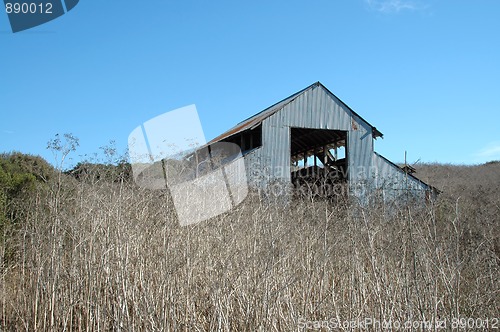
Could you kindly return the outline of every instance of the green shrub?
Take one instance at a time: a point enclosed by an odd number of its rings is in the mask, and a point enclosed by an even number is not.
[[[85,162],[81,162],[71,169],[65,172],[67,174],[80,181],[92,184],[98,182],[98,181],[113,182],[129,181],[132,177],[130,164],[126,162],[121,162],[117,165]]]
[[[0,224],[3,228],[7,223],[15,221],[15,217],[27,195],[35,192],[38,184],[46,184],[55,174],[55,169],[41,157],[24,154],[17,152],[5,154],[0,154]]]

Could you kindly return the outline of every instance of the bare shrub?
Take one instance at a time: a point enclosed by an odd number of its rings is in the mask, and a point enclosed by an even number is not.
[[[127,181],[67,182],[55,206],[50,195],[36,195],[31,198],[23,226],[11,240],[19,244],[19,257],[15,264],[2,269],[0,330],[77,330],[226,331],[296,331],[301,321],[349,321],[367,318],[389,321],[431,320],[471,317],[491,318],[499,316],[499,263],[493,245],[498,227],[497,219],[482,220],[468,210],[474,202],[447,196],[425,209],[401,207],[389,211],[383,206],[367,209],[357,205],[323,200],[296,200],[287,205],[269,203],[252,194],[233,211],[192,227],[179,227],[169,192],[141,190]]]

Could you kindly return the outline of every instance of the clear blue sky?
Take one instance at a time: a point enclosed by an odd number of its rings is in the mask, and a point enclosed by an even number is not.
[[[500,1],[430,0],[365,0],[255,1],[83,0],[72,11],[55,20],[24,32],[12,34],[6,13],[0,13],[0,151],[18,151],[40,155],[52,162],[52,156],[45,144],[57,133],[72,133],[80,139],[80,146],[73,158],[102,152],[99,148],[114,139],[120,151],[125,150],[129,133],[144,121],[168,111],[195,103],[208,140],[244,119],[318,80],[385,135],[376,141],[376,150],[395,162],[401,162],[407,149],[409,161],[456,163],[479,163],[500,158]]]

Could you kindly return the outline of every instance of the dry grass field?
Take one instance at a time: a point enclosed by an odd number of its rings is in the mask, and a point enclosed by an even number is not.
[[[78,180],[66,174],[51,180],[46,190],[38,190],[25,197],[13,227],[4,227],[0,253],[2,258],[0,286],[0,331],[221,331],[388,330],[391,326],[374,323],[395,323],[447,321],[447,331],[457,319],[474,318],[480,330],[488,330],[500,316],[500,163],[489,163],[481,166],[423,165],[417,166],[418,176],[444,191],[435,203],[424,208],[403,206],[363,208],[353,203],[334,204],[323,200],[297,200],[287,206],[265,202],[252,194],[233,211],[197,225],[183,228],[178,225],[169,195],[165,192],[138,189],[134,184],[118,177],[112,181],[87,174]],[[430,326],[416,327],[412,330],[433,330]],[[354,322],[374,324],[355,327]]]

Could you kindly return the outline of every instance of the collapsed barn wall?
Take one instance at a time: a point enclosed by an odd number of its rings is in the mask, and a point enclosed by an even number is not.
[[[437,191],[411,174],[406,173],[403,169],[398,166],[379,154],[375,152],[373,154],[373,172],[371,178],[374,180],[373,187],[381,194],[384,201],[389,202],[409,196],[415,198],[429,199],[434,198],[437,193]]]

